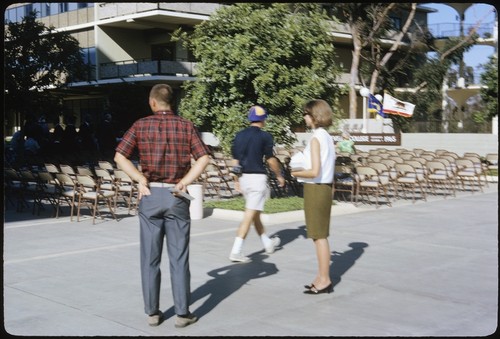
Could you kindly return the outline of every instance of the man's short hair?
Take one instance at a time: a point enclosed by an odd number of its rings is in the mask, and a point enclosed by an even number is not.
[[[167,84],[157,84],[152,87],[152,88],[150,92],[150,98],[154,99],[158,102],[170,105],[172,104],[173,95],[173,91],[171,87]]]

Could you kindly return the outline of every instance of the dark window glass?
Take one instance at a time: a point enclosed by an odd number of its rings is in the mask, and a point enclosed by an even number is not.
[[[162,60],[175,61],[175,43],[171,43],[154,45],[152,45],[151,49],[152,59],[155,60]]]
[[[91,65],[95,65],[96,63],[96,51],[95,47],[90,47],[92,48],[83,48],[82,51],[83,59],[85,64]]]
[[[68,11],[68,3],[59,3],[58,6],[59,4],[58,8],[59,7],[58,13],[63,13]]]

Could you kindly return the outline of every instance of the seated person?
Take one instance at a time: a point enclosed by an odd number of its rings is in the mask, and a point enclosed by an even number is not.
[[[347,132],[343,132],[342,135],[343,140],[339,141],[336,145],[339,151],[344,153],[355,154],[356,152],[354,145],[354,140],[353,142],[350,138],[350,134]]]

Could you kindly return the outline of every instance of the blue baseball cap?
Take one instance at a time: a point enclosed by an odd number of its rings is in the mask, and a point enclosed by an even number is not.
[[[252,122],[259,122],[264,121],[267,117],[268,115],[266,111],[263,107],[256,105],[251,107],[248,113],[248,120]]]

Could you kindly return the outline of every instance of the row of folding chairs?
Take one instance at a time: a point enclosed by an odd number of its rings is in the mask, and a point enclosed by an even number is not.
[[[209,163],[206,167],[203,172],[197,180],[197,182],[203,186],[204,190],[204,194],[212,198],[222,199],[223,198],[232,198],[240,195],[236,188],[236,175],[231,172],[231,168],[235,165],[235,160],[222,154],[222,153],[215,152]]]
[[[227,156],[222,153],[215,152],[210,162],[198,180],[204,187],[205,193],[211,197],[222,198],[232,198],[242,195],[235,189],[236,175],[231,172],[232,167],[238,162],[231,157]],[[289,166],[290,157],[284,153],[276,156],[280,167],[285,179],[286,184],[285,187],[280,187],[274,173],[266,163],[265,166],[272,197],[282,197],[294,195],[297,196],[301,195],[301,186],[297,180],[291,176],[291,172]]]
[[[65,173],[74,179],[78,179],[78,176],[86,176],[91,178],[99,185],[99,189],[106,191],[110,191],[114,192],[113,201],[114,208],[116,209],[119,198],[127,205],[129,214],[137,208],[137,204],[138,186],[123,170],[106,161],[99,161],[98,165],[93,168],[82,166],[73,167],[68,165],[59,165],[61,173]],[[55,166],[52,164],[44,164],[49,172],[49,167]]]
[[[32,203],[34,214],[44,208],[43,202],[48,202],[54,209],[55,218],[59,217],[62,205],[67,204],[70,208],[70,221],[76,213],[79,222],[81,206],[87,206],[91,211],[94,224],[96,215],[103,217],[99,209],[102,204],[107,205],[110,214],[116,219],[117,198],[122,197],[127,204],[129,215],[137,201],[137,187],[126,173],[119,169],[114,169],[113,175],[107,170],[97,167],[92,170],[88,168],[74,169],[70,166],[62,165],[56,166],[52,164],[46,164],[45,170],[37,171],[27,169],[17,170],[10,168],[4,169],[5,177],[4,184],[7,198],[10,204],[14,205],[20,213]]]
[[[440,194],[446,197],[450,195],[455,196],[458,189],[465,191],[483,191],[483,186],[488,186],[487,172],[493,165],[486,165],[477,154],[467,153],[461,156],[451,152],[441,152],[437,154],[429,152],[422,152],[407,158],[393,156],[383,157],[367,154],[365,158],[357,159],[350,164],[336,163],[336,178],[334,188],[337,192],[346,192],[350,194],[351,200],[357,204],[360,198],[368,199],[373,196],[378,207],[379,197],[384,195],[386,203],[391,206],[390,191],[394,199],[411,195],[413,203],[418,198],[426,200],[428,194]],[[348,174],[348,179],[342,179],[338,172]],[[490,157],[491,162],[496,164],[495,154]]]

